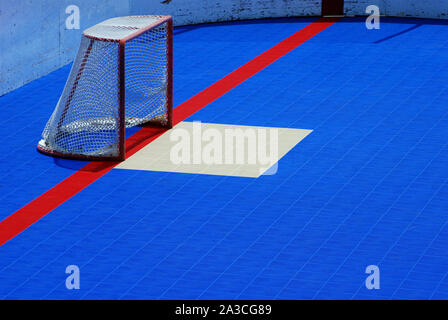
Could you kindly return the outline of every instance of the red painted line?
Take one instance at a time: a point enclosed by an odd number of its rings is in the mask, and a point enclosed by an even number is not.
[[[269,65],[336,22],[338,18],[320,18],[279,43],[226,76],[175,108],[173,118],[174,125],[182,121],[220,97]],[[120,162],[91,162],[8,217],[0,222],[0,246],[13,238],[69,199],[87,187],[115,167]],[[126,140],[126,158],[131,156],[165,132],[165,129],[148,128],[144,127]]]

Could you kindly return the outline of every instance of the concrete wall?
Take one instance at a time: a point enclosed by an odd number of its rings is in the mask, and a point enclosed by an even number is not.
[[[26,83],[49,73],[72,61],[79,45],[82,30],[105,19],[116,16],[129,14],[129,1],[106,0],[0,0],[0,95],[19,87]],[[80,8],[80,29],[66,29],[66,18],[70,16],[66,12],[66,7],[74,3]]]
[[[388,16],[407,17],[429,18],[442,19],[448,19],[448,0],[345,0],[344,11],[346,15],[366,15],[365,11],[367,6],[372,5],[377,5],[380,9],[380,14]]]
[[[166,1],[130,0],[130,6],[131,14],[151,14],[156,13],[172,15],[174,18],[175,25],[182,25],[221,21],[226,21],[275,17],[308,16],[319,16],[321,13],[321,0],[164,0]]]

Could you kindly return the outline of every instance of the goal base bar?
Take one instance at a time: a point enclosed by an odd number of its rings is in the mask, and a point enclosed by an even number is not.
[[[38,152],[45,155],[57,158],[67,159],[74,160],[97,161],[102,161],[121,162],[126,159],[126,152],[117,156],[103,156],[105,155],[98,156],[78,154],[74,154],[64,153],[53,150],[46,148],[39,143],[38,143],[36,148]],[[139,127],[145,127],[157,129],[165,129],[165,132],[169,130],[174,126],[170,120],[167,125],[163,126],[156,123],[151,123],[151,125],[143,124],[137,126]],[[125,150],[125,145],[122,149]]]
[[[96,156],[77,154],[68,154],[46,149],[40,145],[38,143],[37,147],[37,151],[45,155],[51,156],[56,158],[60,158],[74,160],[98,161],[118,161],[120,162],[125,160],[126,159],[122,156],[112,156],[108,157],[102,156]]]

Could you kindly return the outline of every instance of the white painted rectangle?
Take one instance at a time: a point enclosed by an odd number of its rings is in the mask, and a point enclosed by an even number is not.
[[[271,166],[276,164],[281,158],[308,135],[313,130],[282,128],[274,128],[250,126],[244,126],[191,122],[181,122],[172,129],[162,135],[116,167],[118,169],[125,169],[155,171],[235,176],[256,178],[265,173]],[[244,150],[244,163],[236,163],[237,144],[235,139],[233,146],[233,163],[226,163],[225,156],[231,154],[225,150],[226,142],[226,134],[238,132],[249,133],[250,137],[256,136],[257,147],[265,143],[267,149],[255,148],[253,139],[247,138],[244,142],[244,147],[238,151]],[[210,141],[203,141],[204,134],[214,133],[216,142],[222,136],[222,162],[208,163],[205,150]],[[255,157],[257,163],[249,163],[247,155],[249,149],[254,150],[259,153],[264,149],[268,155],[272,149],[278,151],[270,157],[269,163],[259,161],[259,154]],[[189,160],[180,163],[174,154],[185,154],[181,152],[176,153],[172,150],[186,150],[181,148],[179,136],[190,138],[182,141],[189,141]],[[278,137],[273,148],[270,142],[271,137]],[[264,131],[266,139],[259,134]],[[198,161],[194,162],[194,153]],[[270,169],[267,174],[273,174]],[[228,143],[229,149],[232,145]],[[215,155],[220,153],[211,153]],[[216,156],[215,160],[220,158]]]

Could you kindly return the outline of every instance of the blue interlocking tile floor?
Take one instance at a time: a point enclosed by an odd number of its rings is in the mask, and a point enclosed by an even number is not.
[[[312,133],[280,160],[277,174],[254,179],[248,178],[124,170],[111,171],[0,248],[0,298],[9,299],[395,299],[448,299],[448,76],[448,21],[382,18],[380,30],[367,30],[361,18],[345,18],[317,35],[189,118],[214,123],[313,129]],[[36,152],[35,147],[41,132],[59,97],[71,66],[66,66],[0,98],[0,132],[3,150],[0,161],[0,220],[5,218],[80,168],[85,163],[49,158]],[[174,94],[176,106],[314,20],[302,18],[211,24],[176,28],[174,34],[175,57]],[[66,290],[65,267],[76,264],[81,269],[81,290]],[[381,273],[380,290],[367,290],[365,268],[377,264]]]

